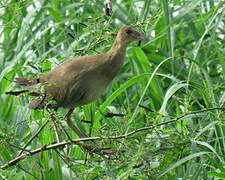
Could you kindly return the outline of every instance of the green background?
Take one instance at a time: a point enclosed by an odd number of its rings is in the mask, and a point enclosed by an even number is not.
[[[47,110],[35,111],[28,109],[29,98],[25,96],[17,97],[4,95],[6,91],[20,89],[11,81],[15,77],[34,77],[46,73],[64,61],[73,57],[104,52],[109,50],[119,29],[125,25],[132,25],[149,38],[149,42],[142,42],[141,47],[137,46],[137,42],[131,43],[127,49],[126,60],[120,72],[102,97],[93,103],[76,109],[72,117],[77,126],[92,137],[98,136],[103,137],[125,135],[140,128],[147,127],[126,138],[119,137],[115,139],[106,138],[95,141],[96,147],[107,147],[111,154],[90,156],[78,146],[74,144],[67,147],[63,150],[59,148],[43,151],[28,157],[5,170],[0,169],[0,178],[5,179],[121,179],[208,179],[225,179],[225,145],[224,136],[225,132],[224,121],[225,83],[224,79],[225,75],[225,2],[221,0],[176,0],[172,1],[162,0],[130,0],[112,1],[112,16],[105,15],[105,4],[110,1],[92,0],[1,0],[0,5],[0,149],[0,165],[5,164],[16,157],[19,151],[46,121],[50,121],[37,137],[28,145],[27,150],[31,151],[43,146],[53,144],[57,142],[53,123]],[[66,110],[60,109],[57,114],[57,125],[61,142],[68,139],[61,127],[64,127],[73,139],[79,138],[67,127],[64,118]],[[103,116],[109,112],[125,114],[125,117],[117,117],[107,118]],[[90,124],[80,120],[90,121]],[[146,107],[141,109],[140,104]]]

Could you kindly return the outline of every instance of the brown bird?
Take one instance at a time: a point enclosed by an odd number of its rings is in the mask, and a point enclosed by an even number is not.
[[[95,55],[91,55],[78,57],[64,62],[57,67],[51,71],[39,77],[35,78],[15,78],[15,82],[19,85],[24,86],[31,86],[35,85],[40,84],[39,89],[41,89],[40,86],[43,86],[44,92],[35,92],[26,90],[13,92],[6,92],[6,94],[18,95],[25,92],[30,92],[30,96],[37,96],[34,100],[30,102],[29,107],[31,109],[40,109],[44,108],[46,103],[50,100],[54,100],[55,104],[46,105],[47,108],[52,108],[56,109],[60,107],[69,108],[69,110],[65,117],[68,124],[78,136],[82,138],[87,136],[82,133],[73,123],[70,117],[75,107],[84,105],[90,103],[100,97],[104,92],[107,87],[120,70],[120,69],[124,62],[127,45],[131,42],[137,40],[147,40],[144,35],[137,31],[137,29],[131,26],[125,26],[120,29],[117,35],[116,39],[112,47],[108,52]]]

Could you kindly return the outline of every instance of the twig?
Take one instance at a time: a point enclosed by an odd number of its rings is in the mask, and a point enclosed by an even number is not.
[[[36,179],[39,179],[37,177],[28,171],[24,168],[19,165],[18,168],[22,170],[26,173],[32,176]]]
[[[114,113],[106,113],[108,114],[104,115],[104,117],[109,118],[111,118],[115,116],[119,117],[123,117],[127,115],[123,114],[120,114]]]
[[[83,119],[79,121],[82,121],[80,122],[91,124],[93,122],[86,120]]]
[[[53,122],[53,126],[55,133],[57,141],[58,144],[60,141],[60,137],[58,133],[58,130],[56,122],[55,111],[53,112],[51,112],[51,118]],[[65,152],[63,148],[62,150],[63,154],[65,158],[66,159],[64,160],[64,158],[62,158],[65,162],[66,160],[66,164],[70,165],[69,164],[69,158]],[[56,149],[55,149],[57,153],[59,153],[61,155]],[[64,127],[63,130],[65,130]],[[66,134],[68,135],[67,132]]]
[[[147,107],[140,104],[138,106],[146,110],[146,111],[155,112],[155,111]]]
[[[190,112],[168,121],[154,125],[137,129],[129,133],[117,136],[113,136],[103,137],[105,136],[100,137],[100,136],[95,137],[91,137],[76,139],[71,140],[73,141],[64,141],[56,144],[50,145],[44,145],[44,148],[42,147],[39,148],[29,152],[30,153],[25,153],[8,162],[8,163],[3,165],[0,167],[1,169],[5,169],[12,166],[16,164],[23,159],[24,159],[37,153],[52,149],[54,149],[62,147],[66,145],[75,144],[80,144],[80,142],[92,141],[96,140],[111,139],[118,139],[127,138],[139,132],[140,132],[155,128],[163,125],[172,123],[182,119],[189,115],[193,114],[197,114],[209,111],[217,110],[221,110],[224,111],[225,109],[225,108],[217,107],[213,108],[205,109],[202,110]]]
[[[86,27],[89,26],[81,22],[78,23],[81,25]]]
[[[58,144],[60,142],[60,138],[58,132],[57,125],[56,124],[56,120],[54,112],[50,112],[52,113],[50,114],[53,124],[53,129],[54,129],[57,141]]]
[[[105,15],[108,16],[112,16],[112,12],[113,14],[112,9],[112,0],[110,0],[110,2],[105,4]]]
[[[23,151],[29,152],[30,151],[23,148],[17,146],[13,144],[8,141],[5,141],[7,144],[13,147],[22,151]]]
[[[17,155],[16,157],[20,156],[23,152],[23,150],[24,152],[26,148],[31,142],[42,130],[47,124],[49,121],[50,120],[46,120],[46,121],[39,129],[29,140],[22,149]]]

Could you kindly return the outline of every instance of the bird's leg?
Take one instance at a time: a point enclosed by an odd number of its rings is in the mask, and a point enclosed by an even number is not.
[[[71,120],[71,115],[75,108],[73,108],[69,110],[65,116],[67,123],[74,132],[81,138],[86,138],[87,136],[80,131],[73,123]],[[91,157],[93,157],[93,152],[97,153],[98,154],[102,154],[103,150],[102,152],[102,148],[95,147],[97,146],[93,144],[92,143],[88,144],[80,142],[77,142],[78,146],[79,145],[88,152]]]
[[[75,108],[73,108],[69,110],[65,116],[67,123],[74,132],[81,138],[86,138],[87,136],[82,133],[73,123],[71,120],[71,115]],[[83,148],[89,153],[91,157],[93,157],[93,153],[92,152],[94,148],[92,144],[86,144],[79,142],[76,143],[81,146]]]
[[[80,138],[83,138],[88,137],[82,133],[73,123],[71,120],[71,115],[75,108],[73,108],[69,110],[65,116],[67,123],[70,127]]]

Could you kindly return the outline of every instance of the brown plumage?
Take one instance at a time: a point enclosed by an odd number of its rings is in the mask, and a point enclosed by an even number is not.
[[[18,85],[25,86],[29,86],[37,84],[43,84],[45,93],[40,92],[40,96],[34,99],[29,105],[29,109],[39,109],[44,107],[43,103],[50,99],[56,100],[56,105],[48,106],[56,109],[59,107],[68,108],[70,109],[66,116],[67,122],[70,127],[81,137],[87,137],[77,129],[73,124],[70,118],[70,116],[73,111],[75,107],[83,105],[90,103],[95,100],[102,95],[107,87],[120,70],[121,66],[123,65],[127,46],[130,42],[137,40],[145,40],[147,39],[132,26],[125,26],[120,29],[117,35],[116,39],[112,47],[108,52],[100,54],[95,55],[83,56],[79,57],[66,61],[51,71],[37,78],[16,78],[15,81]],[[9,95],[14,93],[8,92]]]

